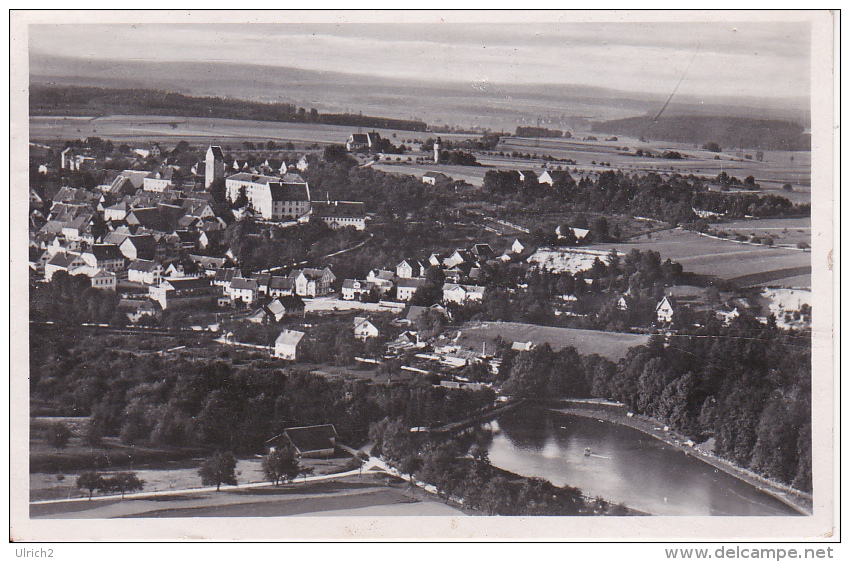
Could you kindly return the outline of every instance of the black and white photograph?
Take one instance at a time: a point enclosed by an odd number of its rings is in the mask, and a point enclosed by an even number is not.
[[[833,52],[836,15],[828,11],[747,12],[397,11],[201,12],[12,11],[10,164],[12,468],[12,540],[261,539],[479,539],[828,537],[837,531],[837,378],[834,361],[834,227]]]

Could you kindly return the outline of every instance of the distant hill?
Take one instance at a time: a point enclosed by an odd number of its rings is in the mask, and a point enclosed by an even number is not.
[[[417,131],[422,132],[428,130],[428,125],[422,122],[352,114],[329,114],[297,107],[293,104],[283,103],[266,103],[210,97],[193,97],[161,90],[135,89],[113,89],[89,87],[30,85],[30,115],[72,115],[103,116],[119,114],[126,115],[162,115],[186,117],[213,117],[231,119],[285,122],[298,122]]]
[[[716,142],[724,149],[730,150],[735,148],[773,150],[786,150],[803,151],[810,150],[810,135],[806,133],[803,126],[789,121],[749,118],[745,117],[675,115],[661,117],[655,123],[650,116],[635,117],[594,123],[591,130],[602,133],[629,136],[640,138],[702,145],[709,142]]]
[[[397,119],[426,122],[433,126],[485,127],[497,131],[514,131],[517,126],[538,126],[559,130],[586,130],[591,122],[654,114],[664,103],[666,95],[624,91],[578,84],[501,84],[484,81],[450,82],[416,80],[400,77],[382,77],[282,67],[209,61],[188,62],[172,61],[118,60],[46,56],[32,53],[29,60],[30,85],[81,86],[104,88],[164,90],[189,96],[235,99],[265,103],[291,104],[332,114],[368,114]],[[808,124],[809,99],[712,98],[677,95],[664,115],[713,115],[785,120]]]

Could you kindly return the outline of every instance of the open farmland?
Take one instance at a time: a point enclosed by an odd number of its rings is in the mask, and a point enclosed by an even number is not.
[[[620,252],[627,253],[634,249],[642,251],[651,250],[659,252],[662,258],[680,262],[686,272],[716,277],[746,286],[767,284],[785,286],[793,277],[797,286],[802,286],[798,281],[808,279],[804,286],[810,286],[811,262],[811,253],[795,249],[771,247],[719,239],[680,229],[673,229],[640,236],[626,243],[593,245],[587,248],[606,251],[614,247]]]
[[[756,236],[762,238],[769,236],[774,239],[774,246],[783,246],[795,248],[802,243],[811,246],[811,218],[807,217],[794,218],[746,220],[716,223],[712,225],[715,230],[725,232],[732,238],[740,235],[749,237]]]
[[[187,117],[114,115],[107,117],[94,118],[90,117],[30,116],[30,140],[45,140],[85,138],[94,136],[115,141],[134,141],[174,143],[185,140],[191,143],[215,143],[223,145],[248,141],[265,143],[269,140],[308,144],[343,144],[351,133],[357,132],[357,128],[332,125]],[[423,140],[437,135],[433,133],[418,133],[407,131],[376,129],[383,137],[391,139],[395,145],[411,139]],[[460,140],[470,135],[440,135],[445,139]]]
[[[509,342],[531,342],[536,345],[547,343],[556,351],[572,346],[581,354],[598,354],[614,361],[624,358],[630,348],[645,344],[648,339],[646,335],[541,326],[514,322],[482,322],[468,324],[461,329],[461,334],[456,343],[466,348],[480,350],[484,344],[492,344],[497,335]]]

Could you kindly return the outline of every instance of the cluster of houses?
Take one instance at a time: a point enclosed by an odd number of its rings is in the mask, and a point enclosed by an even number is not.
[[[344,279],[341,292],[344,300],[362,299],[376,295],[382,298],[394,289],[396,301],[409,302],[420,287],[425,284],[425,275],[428,268],[437,266],[443,270],[445,281],[443,288],[443,301],[461,304],[470,301],[479,301],[483,299],[485,287],[473,283],[481,277],[481,263],[494,258],[495,254],[488,244],[476,244],[469,250],[457,249],[447,254],[432,253],[427,260],[411,259],[404,259],[395,266],[395,270],[372,269],[364,280]]]

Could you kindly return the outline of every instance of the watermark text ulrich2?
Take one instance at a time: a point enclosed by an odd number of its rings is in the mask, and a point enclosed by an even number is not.
[[[681,548],[665,549],[665,555],[667,559],[746,559],[773,560],[777,561],[788,559],[834,559],[834,547],[812,548],[780,548],[742,547],[738,546],[733,548],[721,547],[716,549],[700,548]]]

